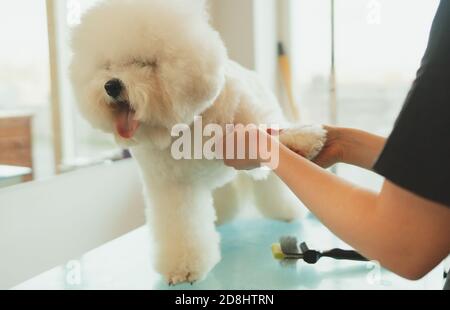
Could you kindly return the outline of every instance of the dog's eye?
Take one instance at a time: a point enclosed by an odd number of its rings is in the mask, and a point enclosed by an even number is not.
[[[156,67],[156,61],[135,61],[135,64],[139,66],[144,68],[147,67]]]

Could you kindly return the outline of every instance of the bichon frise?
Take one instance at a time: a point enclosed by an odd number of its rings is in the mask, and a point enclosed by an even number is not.
[[[287,188],[273,174],[253,181],[252,189],[235,181],[237,173],[219,160],[175,160],[171,153],[171,146],[174,140],[171,134],[173,126],[180,124],[192,125],[196,117],[201,116],[204,124],[271,124],[286,125],[276,98],[259,80],[257,76],[229,59],[220,35],[210,25],[203,0],[108,0],[87,12],[73,33],[72,44],[74,54],[71,66],[71,76],[80,111],[93,126],[114,135],[119,144],[130,147],[140,167],[148,202],[147,217],[156,242],[155,268],[172,284],[197,281],[203,278],[220,260],[219,237],[215,225],[216,217],[231,217],[242,203],[239,191],[252,191],[255,203],[263,215],[274,219],[290,221],[300,214],[299,202]],[[284,133],[281,139],[309,157],[314,157],[323,145],[326,133],[321,127],[306,127]]]

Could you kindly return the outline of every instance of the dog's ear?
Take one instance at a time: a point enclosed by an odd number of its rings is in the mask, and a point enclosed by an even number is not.
[[[183,31],[174,32],[174,34],[171,38],[171,48],[170,53],[166,53],[157,70],[161,83],[162,88],[168,94],[168,98],[179,123],[192,122],[194,116],[202,113],[213,104],[214,100],[218,97],[222,90],[225,82],[225,70],[227,65],[228,59],[227,51],[219,34],[206,21],[196,18],[187,21]]]

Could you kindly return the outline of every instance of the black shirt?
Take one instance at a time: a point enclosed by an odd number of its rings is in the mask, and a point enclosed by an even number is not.
[[[441,0],[432,28],[428,46],[416,79],[408,95],[406,102],[383,151],[374,167],[375,171],[397,185],[427,199],[450,207],[450,0]]]

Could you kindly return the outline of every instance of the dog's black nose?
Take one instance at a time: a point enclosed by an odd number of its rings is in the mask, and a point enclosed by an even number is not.
[[[112,79],[105,84],[105,89],[107,93],[110,97],[115,98],[115,99],[119,97],[122,91],[122,84],[120,80],[116,79]]]

